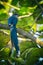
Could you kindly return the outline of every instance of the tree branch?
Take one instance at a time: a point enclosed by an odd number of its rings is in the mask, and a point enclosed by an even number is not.
[[[23,18],[28,17],[32,15],[32,13],[29,13],[31,14],[19,16],[18,18]]]
[[[1,4],[3,5],[7,5],[17,10],[19,10],[21,9],[15,6],[12,6],[11,4],[4,2],[0,1]]]
[[[17,32],[27,38],[31,39],[32,41],[37,43],[41,45],[42,46],[43,46],[43,42],[41,41],[39,40],[41,39],[39,39],[34,36],[29,32],[29,33],[19,28],[17,28]],[[4,24],[1,24],[0,22],[0,29],[5,29],[9,30],[9,29],[8,25]]]

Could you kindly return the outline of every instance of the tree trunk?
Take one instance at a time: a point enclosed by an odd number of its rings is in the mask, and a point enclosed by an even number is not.
[[[38,43],[39,45],[43,46],[43,42],[39,39],[34,36],[29,32],[27,32],[19,28],[17,28],[17,32],[21,35],[22,35],[27,38],[29,38],[34,42]],[[0,22],[0,29],[4,29],[9,30],[9,26],[5,24],[1,24]]]

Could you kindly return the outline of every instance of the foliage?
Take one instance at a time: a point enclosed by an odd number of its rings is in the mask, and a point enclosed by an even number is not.
[[[30,52],[30,56],[28,53],[27,57],[27,61],[26,65],[31,65],[29,64],[34,65],[38,60],[38,58],[43,57],[43,53],[42,52],[43,48],[41,49],[35,48]],[[33,60],[33,58],[34,58],[34,59]]]
[[[40,7],[39,5],[38,7],[37,3],[33,0],[32,1],[30,0],[24,0],[26,1],[22,0],[24,1],[20,0],[21,1],[17,0],[12,1],[14,0],[6,0],[8,1],[4,0],[0,0],[3,2],[6,2],[13,6],[19,7],[21,9],[17,11],[18,10],[13,10],[15,11],[20,15],[24,15],[24,16],[30,13],[33,13],[33,15],[29,17],[25,18],[19,20],[17,25],[19,25],[16,27],[19,27],[27,31],[29,31],[29,30],[33,24],[34,27],[34,25],[35,24],[39,23],[38,24],[40,23],[43,24],[43,19],[42,15],[39,16],[36,22],[34,21],[36,20],[35,19],[39,14],[42,10],[40,8],[41,5],[41,7],[43,7],[43,3],[42,5],[41,0],[38,0],[38,3],[40,3]],[[4,10],[2,6],[2,8],[0,12],[1,16],[0,14],[0,20],[5,20],[7,21],[6,18],[8,19],[8,15],[9,17],[8,13],[12,7],[11,7],[7,5],[5,6],[4,4],[0,4],[6,8]],[[36,31],[36,26],[35,29],[34,31]],[[32,22],[35,22],[36,23],[34,23]],[[22,25],[21,23],[22,21]],[[29,4],[28,5],[28,3],[29,3]],[[33,5],[33,3],[34,3],[34,4]],[[0,5],[0,7],[1,7],[1,6]],[[3,21],[3,22],[4,22],[5,21]],[[35,28],[33,28],[33,29],[34,29]]]
[[[29,15],[30,13],[32,13],[32,15],[28,17],[22,18],[21,19],[18,19],[17,28],[22,28],[24,30],[27,31],[28,33],[32,28],[35,33],[37,31],[37,24],[43,24],[43,17],[42,17],[42,14],[43,14],[42,9],[41,8],[43,7],[43,0],[38,0],[38,4],[36,3],[36,0],[23,0],[23,1],[22,0],[0,0],[0,23],[7,24],[8,18],[9,17],[9,12],[11,10],[11,8],[14,8],[14,11],[17,12],[19,15],[22,16],[22,15],[25,16],[25,15]],[[16,62],[16,65],[35,65],[35,63],[37,63],[38,60],[40,57],[43,57],[43,52],[42,52],[43,51],[43,48],[40,49],[39,48],[37,48],[37,44],[31,41],[28,42],[28,41],[23,42],[20,44],[21,58],[14,58],[16,54],[15,50],[14,50],[14,55],[12,57],[9,56],[9,53],[10,53],[11,49],[9,47],[7,47],[7,45],[10,39],[10,36],[7,35],[1,32],[0,32],[0,60],[3,60],[4,59],[5,60],[5,63],[2,63],[0,61],[1,65],[7,65],[8,62],[8,59],[11,60],[11,62],[14,62],[15,61]],[[39,27],[39,31],[43,32],[43,26]],[[20,8],[20,10],[16,10],[14,7],[16,6],[17,8]],[[37,17],[39,14],[41,15],[37,18]],[[9,5],[6,4],[5,6],[5,3],[8,3]],[[38,19],[36,20],[36,18]],[[40,64],[43,65],[43,64]],[[4,3],[4,2],[6,2]],[[41,8],[40,7],[41,6]],[[41,12],[41,14],[40,13]],[[25,63],[23,64],[23,63]],[[9,65],[11,65],[9,64]],[[4,4],[3,3],[4,3]],[[38,5],[39,4],[39,5]],[[10,5],[10,6],[9,6]],[[12,7],[13,6],[13,7]],[[36,20],[36,21],[35,21]],[[43,37],[42,37],[43,38]]]
[[[39,31],[43,31],[43,26],[42,24],[39,28]]]
[[[7,20],[8,16],[6,13],[2,13],[1,15],[0,13],[0,21],[2,21],[5,19],[6,20]],[[6,21],[4,21],[4,22],[8,22]]]
[[[6,46],[8,42],[10,39],[10,37],[5,34],[1,32],[0,33],[0,49],[1,49]]]
[[[0,38],[0,60],[3,60],[4,59],[4,60],[7,60],[10,59],[11,60],[11,62],[14,62],[15,61],[16,62],[16,65],[22,65],[23,64],[23,65],[30,65],[31,64],[31,65],[34,65],[38,61],[38,58],[43,57],[43,53],[42,50],[43,50],[43,48],[39,49],[37,47],[36,43],[32,42],[31,41],[29,42],[29,41],[22,42],[19,45],[20,46],[20,51],[21,51],[21,58],[14,58],[16,54],[15,50],[14,53],[12,57],[9,56],[9,53],[10,53],[10,48],[7,47],[5,47],[7,45],[7,42],[9,41],[9,36],[7,36],[4,34],[3,33],[0,33],[1,38]],[[25,64],[23,64],[24,62],[25,61]],[[8,65],[4,63],[5,65]],[[4,40],[2,41],[2,39]],[[2,48],[2,51],[1,51]],[[34,59],[33,58],[34,57]],[[4,65],[2,64],[2,65]],[[4,38],[4,39],[3,38]],[[26,60],[26,61],[25,60]],[[7,62],[7,61],[6,61]]]

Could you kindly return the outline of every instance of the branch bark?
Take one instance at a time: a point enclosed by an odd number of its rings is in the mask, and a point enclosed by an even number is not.
[[[43,46],[43,42],[39,39],[34,36],[29,32],[29,33],[19,28],[17,28],[17,32],[25,37],[30,39],[34,42],[35,42],[40,45]],[[1,24],[0,22],[0,29],[5,29],[9,30],[9,26],[5,24]]]

